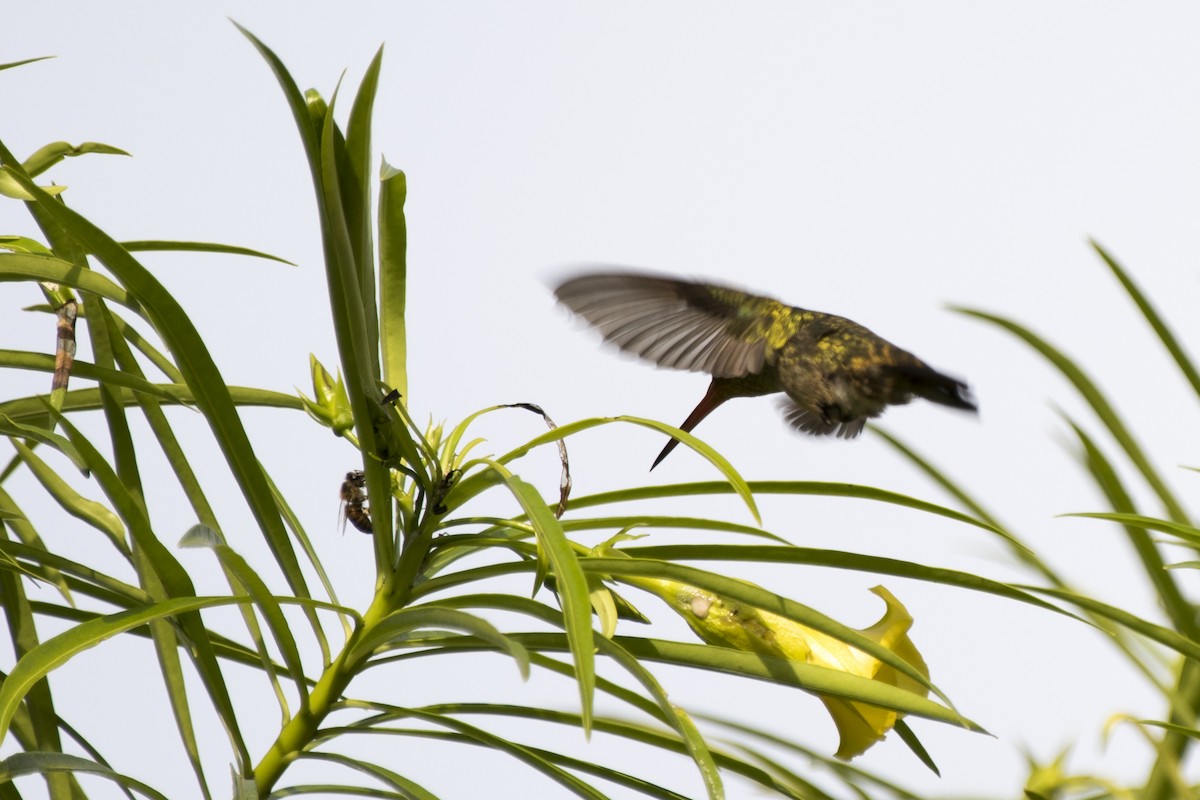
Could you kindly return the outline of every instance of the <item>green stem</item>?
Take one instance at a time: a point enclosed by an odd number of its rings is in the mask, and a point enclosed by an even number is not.
[[[256,786],[261,797],[266,797],[290,764],[311,744],[324,720],[336,704],[340,702],[347,687],[358,671],[359,663],[349,662],[349,655],[360,641],[371,633],[375,625],[410,600],[414,580],[424,562],[436,531],[438,514],[434,511],[441,499],[440,492],[435,489],[434,496],[427,498],[416,532],[405,537],[404,547],[397,568],[381,582],[361,624],[354,630],[337,656],[326,669],[310,694],[308,704],[282,728],[277,738],[255,769]]]
[[[277,738],[256,767],[254,775],[260,797],[267,797],[286,769],[312,742],[325,718],[341,699],[345,690],[358,671],[357,664],[349,663],[348,656],[363,637],[369,634],[376,624],[394,610],[394,604],[383,590],[377,592],[361,623],[347,640],[339,654],[326,669],[310,694],[308,704],[282,728]]]
[[[431,547],[434,535],[437,529],[436,516],[433,512],[433,508],[436,503],[427,499],[424,511],[414,534],[410,537],[406,537],[400,559],[385,588],[389,595],[389,600],[393,607],[400,607],[406,604],[411,597],[414,582],[418,573],[423,565]]]

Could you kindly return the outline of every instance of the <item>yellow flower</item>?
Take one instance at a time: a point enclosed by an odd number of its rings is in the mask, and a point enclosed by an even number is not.
[[[710,644],[778,657],[845,672],[881,682],[924,696],[928,695],[928,688],[867,654],[835,638],[773,613],[724,598],[714,593],[670,580],[627,577],[630,582],[657,595],[682,616],[701,639]],[[848,760],[864,752],[888,733],[901,715],[894,710],[826,695],[818,695],[831,715],[841,737],[836,757]],[[899,656],[928,678],[928,667],[907,634],[913,620],[901,603],[885,587],[878,586],[870,590],[886,602],[885,615],[875,624],[858,632]]]

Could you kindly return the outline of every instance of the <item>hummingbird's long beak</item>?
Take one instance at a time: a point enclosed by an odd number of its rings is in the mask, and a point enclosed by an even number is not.
[[[697,424],[720,405],[731,397],[714,378],[709,387],[704,397],[687,418],[679,427],[686,432],[692,431]],[[650,467],[650,471],[657,467],[679,443],[679,439],[671,438]]]

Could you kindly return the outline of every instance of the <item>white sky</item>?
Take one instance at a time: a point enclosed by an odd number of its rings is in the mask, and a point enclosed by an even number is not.
[[[408,175],[410,382],[414,414],[453,421],[494,402],[537,401],[559,421],[626,413],[679,423],[705,390],[705,377],[657,371],[614,355],[554,308],[545,283],[575,264],[622,264],[736,283],[805,307],[846,315],[971,384],[982,409],[978,419],[921,403],[888,412],[882,423],[949,471],[1087,591],[1146,616],[1157,614],[1130,552],[1112,526],[1053,515],[1101,508],[1068,451],[1056,404],[1092,423],[1060,378],[1004,334],[944,310],[948,303],[984,308],[1025,322],[1080,360],[1102,384],[1182,495],[1194,494],[1198,476],[1173,469],[1198,462],[1195,400],[1087,244],[1093,235],[1129,268],[1186,342],[1195,342],[1200,164],[1200,11],[1186,3],[755,3],[361,3],[334,12],[322,4],[247,3],[82,5],[26,4],[8,11],[2,62],[49,54],[59,58],[0,74],[3,141],[21,157],[53,140],[109,142],[136,157],[91,156],[61,164],[48,176],[69,186],[67,201],[119,239],[198,239],[252,246],[298,262],[299,268],[215,256],[144,259],[185,304],[231,384],[307,389],[307,353],[335,364],[311,185],[290,115],[267,67],[225,17],[249,27],[280,55],[300,84],[331,96],[342,69],[353,87],[379,44],[386,43],[375,146]],[[996,739],[913,721],[944,777],[931,777],[894,736],[856,763],[892,775],[921,794],[1017,796],[1026,749],[1046,760],[1073,743],[1076,767],[1131,781],[1143,775],[1150,752],[1133,731],[1120,728],[1102,750],[1100,725],[1113,712],[1160,717],[1163,708],[1097,633],[1058,617],[955,591],[884,579],[917,618],[912,634],[940,686]],[[906,511],[831,499],[762,500],[766,527],[800,544],[886,555],[1013,580],[1027,579],[981,533]],[[828,442],[792,436],[768,399],[731,402],[697,429],[750,478],[850,481],[946,501],[875,437]],[[116,765],[177,797],[194,796],[168,715],[144,721],[123,706],[156,680],[125,672],[149,650],[113,641],[69,664],[56,684],[61,712],[99,741]],[[245,420],[266,464],[320,545],[346,603],[364,605],[372,582],[368,539],[336,533],[336,487],[356,454],[301,418],[250,411]],[[673,700],[693,710],[724,710],[831,754],[836,738],[818,701],[798,694],[667,672]],[[472,751],[398,741],[380,756],[448,797],[467,797],[483,783],[503,798],[558,791],[532,773]],[[639,429],[610,427],[570,442],[578,494],[641,483],[662,439]],[[862,628],[881,614],[870,574],[743,568],[740,573]],[[261,570],[271,565],[196,418],[178,413],[221,506],[229,539]],[[41,301],[31,286],[0,283],[0,348],[48,349],[53,324],[12,310]],[[497,683],[492,700],[573,696],[550,677],[519,684],[510,665],[476,658],[452,678]],[[410,705],[463,694],[440,675],[399,672],[377,676],[377,693]],[[497,452],[540,432],[537,418],[515,412],[479,426]],[[260,753],[277,723],[274,700],[254,682],[246,722]],[[680,448],[650,479],[667,483],[716,477],[700,458]],[[168,542],[191,523],[166,481],[157,517]],[[220,792],[229,755],[213,721],[204,718],[209,775]],[[552,492],[557,479],[552,451],[530,457],[524,473]],[[204,553],[180,554],[206,591],[222,588]],[[21,206],[0,203],[0,232],[33,234]],[[683,760],[669,767],[681,792],[701,791]],[[711,511],[749,522],[734,502],[719,502]],[[43,391],[48,378],[33,375],[17,392]],[[74,527],[45,530],[61,548]],[[95,698],[99,680],[127,687]],[[654,775],[664,758],[639,762]]]

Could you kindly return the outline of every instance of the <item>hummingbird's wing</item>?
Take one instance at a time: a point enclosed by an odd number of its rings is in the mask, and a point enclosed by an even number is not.
[[[776,354],[796,332],[802,321],[797,310],[776,300],[720,286],[644,274],[615,272],[586,274],[564,282],[554,291],[558,300],[598,329],[606,340],[626,351],[664,367],[707,373],[719,378],[736,378],[761,372],[766,364],[774,363]]]

